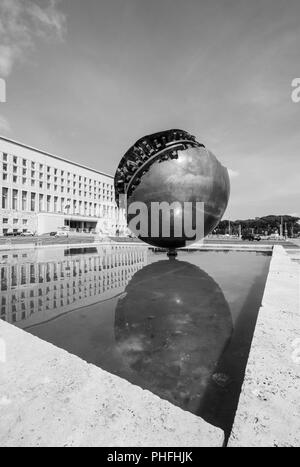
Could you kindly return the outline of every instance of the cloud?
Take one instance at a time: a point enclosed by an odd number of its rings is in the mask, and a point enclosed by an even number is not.
[[[239,172],[231,169],[228,169],[228,171],[230,179],[231,179],[239,177],[240,173],[239,175]]]
[[[44,0],[43,2],[34,0],[1,0],[0,9],[0,76],[5,77],[9,76],[15,63],[20,60],[24,60],[24,56],[31,50],[34,49],[37,39],[42,38],[46,40],[55,39],[62,40],[65,34],[66,24],[66,16],[58,9],[59,0]],[[39,5],[43,3],[43,6]]]
[[[0,115],[0,132],[2,133],[9,133],[11,130],[10,124],[9,124],[8,120],[4,117]]]

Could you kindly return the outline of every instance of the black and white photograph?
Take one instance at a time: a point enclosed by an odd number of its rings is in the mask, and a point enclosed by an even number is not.
[[[158,463],[200,465],[200,448],[300,447],[300,0],[0,0],[0,448],[100,447],[100,463],[139,465]]]

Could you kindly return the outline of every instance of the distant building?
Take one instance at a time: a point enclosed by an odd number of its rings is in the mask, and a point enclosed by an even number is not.
[[[115,235],[117,231],[125,231],[126,227],[123,212],[119,211],[115,203],[114,180],[112,176],[40,150],[0,136],[0,194],[1,198],[0,211],[0,235],[11,233],[31,231],[39,235],[56,231],[62,228],[66,228],[79,232],[92,232],[105,235]]]

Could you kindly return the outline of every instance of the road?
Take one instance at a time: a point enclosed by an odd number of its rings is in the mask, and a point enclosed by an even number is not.
[[[0,237],[0,245],[21,245],[37,243],[41,245],[61,245],[87,243],[93,243],[98,240],[92,235],[77,235],[79,234],[67,238],[63,237],[56,238],[44,235],[39,237],[11,237],[7,238]],[[217,244],[226,245],[257,245],[281,245],[288,249],[291,248],[300,248],[300,240],[279,241],[269,240],[262,240],[259,242],[254,242],[244,241],[235,238],[223,239],[213,239],[205,239],[204,244],[212,245]],[[114,239],[121,243],[123,239],[119,238]],[[127,238],[126,243],[131,242]],[[134,238],[132,241],[137,241]]]
[[[33,244],[37,243],[41,245],[56,245],[54,244],[61,245],[69,244],[86,243],[95,243],[95,237],[86,235],[84,236],[77,235],[75,236],[71,236],[67,238],[65,237],[59,237],[57,238],[48,236],[32,237],[12,237],[6,238],[0,237],[0,245],[20,245]]]

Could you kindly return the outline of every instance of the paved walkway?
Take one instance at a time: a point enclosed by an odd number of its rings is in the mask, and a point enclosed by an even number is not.
[[[78,358],[7,323],[0,321],[0,447],[148,447],[222,447],[224,440],[224,433],[201,419],[120,378],[89,364]]]
[[[299,302],[300,282],[300,269],[299,265],[291,261],[287,252],[281,247],[276,247],[272,258],[261,309],[260,309],[249,358],[243,387],[229,445],[231,447],[298,447],[300,443],[300,306]]]

